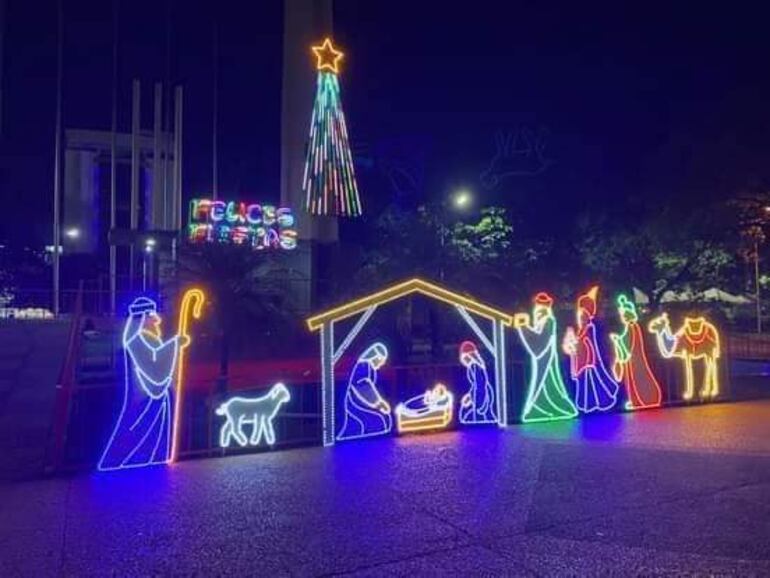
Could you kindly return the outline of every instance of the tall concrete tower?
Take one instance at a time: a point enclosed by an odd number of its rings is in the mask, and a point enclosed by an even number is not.
[[[4,84],[3,79],[3,64],[4,60],[3,53],[5,30],[6,29],[5,22],[5,0],[0,0],[0,137],[3,133],[3,88]]]
[[[310,47],[332,33],[332,0],[284,0],[284,30],[281,134],[281,203],[293,208],[298,215],[300,240],[322,243],[331,243],[337,241],[337,218],[312,216],[305,211],[305,200],[302,188],[307,139],[310,126],[312,109],[316,86],[316,66]]]

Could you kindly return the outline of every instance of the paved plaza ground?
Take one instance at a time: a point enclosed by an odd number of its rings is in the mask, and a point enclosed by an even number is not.
[[[196,574],[201,575],[307,576],[336,574],[379,575],[648,575],[654,573],[770,575],[770,401],[761,401],[592,417],[578,421],[363,441],[326,449],[318,447],[237,457],[183,462],[172,467],[2,484],[0,488],[0,576]]]

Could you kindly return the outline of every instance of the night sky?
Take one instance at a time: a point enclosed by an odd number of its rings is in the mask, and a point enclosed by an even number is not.
[[[377,209],[393,199],[380,167],[396,165],[413,177],[415,188],[405,187],[408,202],[440,198],[462,184],[473,188],[484,203],[500,203],[512,208],[546,198],[565,215],[587,203],[620,203],[639,195],[719,196],[744,179],[766,182],[770,168],[770,83],[766,21],[758,5],[739,4],[717,7],[687,3],[613,3],[609,4],[484,2],[456,3],[336,0],[335,41],[347,53],[341,77],[343,102],[356,154],[364,202]],[[277,199],[279,180],[282,3],[276,0],[205,2],[122,1],[120,23],[120,129],[129,130],[131,78],[144,80],[144,128],[151,128],[151,82],[165,79],[167,24],[171,20],[171,79],[185,86],[185,196],[203,195],[211,188],[212,20],[218,21],[220,40],[220,191],[225,195]],[[17,222],[3,224],[3,236],[18,243],[34,229],[33,243],[48,242],[52,185],[55,92],[56,4],[50,1],[9,0],[6,7],[3,124],[0,146],[0,190],[6,202],[21,198],[39,208]],[[112,2],[65,0],[65,127],[108,129],[110,125]],[[494,134],[524,128],[547,136],[544,152],[548,165],[542,173],[509,178],[493,189],[483,187],[479,178],[495,152]]]

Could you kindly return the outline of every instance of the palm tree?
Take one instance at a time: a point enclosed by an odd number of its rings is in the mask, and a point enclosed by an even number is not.
[[[218,382],[221,391],[226,391],[232,345],[237,338],[248,334],[250,347],[258,348],[266,340],[253,338],[255,330],[270,333],[274,328],[285,324],[292,316],[288,305],[289,295],[284,282],[287,278],[287,269],[281,266],[280,255],[267,251],[255,251],[248,247],[211,243],[196,245],[186,245],[180,250],[177,268],[179,282],[184,285],[194,283],[205,287],[213,306],[214,316],[220,335],[220,351],[219,358],[220,374]]]

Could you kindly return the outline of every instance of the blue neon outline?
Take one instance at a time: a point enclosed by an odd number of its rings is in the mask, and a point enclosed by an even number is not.
[[[383,431],[344,436],[342,434],[347,428],[349,418],[353,418],[361,424],[361,430],[365,431],[365,424],[357,417],[349,413],[345,407],[345,399],[350,391],[351,387],[351,381],[355,372],[356,368],[362,360],[363,353],[359,358],[351,371],[343,399],[343,403],[344,417],[342,426],[335,437],[335,441],[346,441],[386,435],[392,432],[394,418],[391,414],[392,408],[390,403],[383,397],[379,393],[377,386],[377,375],[375,374],[372,386],[383,401],[388,404],[389,410],[389,414],[381,414],[388,416],[387,428]],[[387,348],[383,342],[375,342],[364,350],[365,353],[378,344],[386,350],[386,361],[389,353]],[[365,406],[370,405],[354,390],[353,393],[361,402]]]
[[[464,425],[473,425],[494,424],[498,423],[496,387],[493,387],[489,377],[485,362],[476,346],[480,363],[473,363],[468,366],[461,364],[466,370],[466,379],[469,383],[469,389],[460,398],[458,406],[458,420]],[[471,400],[470,404],[471,410],[471,415],[477,415],[482,411],[474,407],[471,394],[471,389],[481,387],[490,392],[487,398],[488,411],[492,414],[492,418],[472,419],[463,418],[464,401],[466,397]],[[483,372],[484,380],[484,384],[470,384],[469,375],[471,371],[471,365],[479,365]]]
[[[105,446],[97,465],[97,471],[112,471],[165,465],[171,462],[171,446],[173,433],[173,413],[175,400],[171,389],[179,358],[179,347],[175,350],[170,377],[160,382],[156,382],[148,375],[142,376],[137,368],[130,367],[129,359],[134,360],[134,356],[128,348],[129,343],[138,337],[148,347],[153,350],[153,359],[159,350],[178,340],[178,336],[173,337],[157,348],[147,342],[140,327],[138,334],[134,333],[129,340],[126,335],[130,327],[135,331],[131,324],[130,312],[123,331],[122,340],[124,367],[124,395],[122,405],[108,442]],[[139,386],[151,399],[158,400],[167,395],[167,403],[170,416],[169,425],[161,424],[168,429],[166,455],[166,460],[150,461],[146,463],[126,464],[125,462],[131,459],[147,438],[152,428],[145,434],[139,442],[126,456],[121,464],[115,467],[104,467],[104,461],[116,438],[128,405],[130,377],[132,370]],[[165,392],[159,396],[152,395],[143,382],[144,377],[154,385],[159,385],[165,382],[169,382]],[[146,408],[129,428],[129,432],[136,428],[140,418],[145,416]],[[152,302],[157,313],[157,300],[146,297]],[[154,455],[160,441],[160,436],[154,448],[150,455]],[[158,419],[157,415],[152,423],[153,427]],[[163,413],[162,409],[159,414]]]

